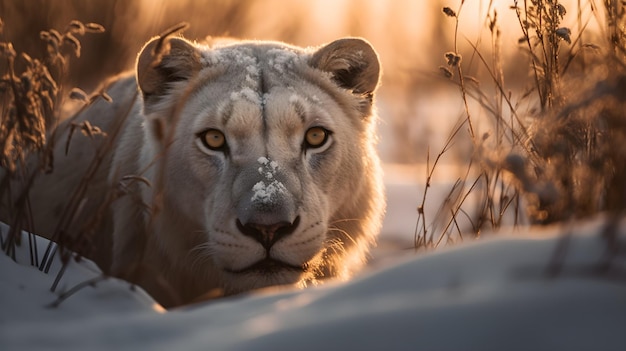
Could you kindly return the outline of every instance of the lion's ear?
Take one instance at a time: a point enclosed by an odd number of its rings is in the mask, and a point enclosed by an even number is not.
[[[334,81],[340,86],[351,91],[356,94],[362,95],[371,98],[372,95],[378,84],[380,75],[380,65],[378,56],[371,45],[363,39],[355,38],[344,38],[335,41],[321,48],[313,54],[309,62],[311,66],[326,72],[331,73]]]
[[[137,82],[142,93],[144,101],[148,103],[161,97],[166,93],[169,85],[174,82],[188,80],[201,69],[200,53],[193,44],[181,38],[155,38],[148,42],[141,51],[138,57],[136,69]]]

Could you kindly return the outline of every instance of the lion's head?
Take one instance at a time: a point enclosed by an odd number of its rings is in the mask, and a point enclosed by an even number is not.
[[[379,228],[384,206],[378,158],[375,151],[373,96],[379,80],[379,60],[371,45],[361,39],[341,39],[318,49],[302,49],[272,42],[239,42],[211,47],[196,45],[177,37],[164,42],[154,40],[148,43],[139,56],[137,67],[137,80],[143,100],[143,114],[147,120],[142,156],[146,164],[163,149],[163,208],[156,214],[154,238],[172,266],[208,272],[194,274],[194,279],[213,279],[229,294],[272,285],[304,283],[326,277],[345,277],[360,265]]]

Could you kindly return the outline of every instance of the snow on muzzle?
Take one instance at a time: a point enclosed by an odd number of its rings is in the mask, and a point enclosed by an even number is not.
[[[268,252],[272,245],[282,238],[295,233],[301,219],[297,214],[295,202],[292,195],[284,184],[284,177],[276,161],[271,161],[263,156],[257,160],[255,176],[245,181],[248,191],[244,192],[237,203],[237,227],[241,233],[254,239],[263,245]]]

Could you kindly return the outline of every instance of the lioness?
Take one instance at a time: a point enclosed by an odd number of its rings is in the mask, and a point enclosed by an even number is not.
[[[91,246],[81,251],[110,273],[137,283],[166,307],[188,303],[215,289],[229,295],[274,285],[298,284],[303,286],[329,277],[345,278],[360,267],[379,230],[385,205],[379,161],[375,148],[375,116],[372,99],[379,81],[379,58],[369,43],[359,38],[343,38],[316,49],[303,49],[275,42],[233,42],[204,46],[179,38],[155,39],[147,43],[138,56],[135,76],[123,76],[112,82],[107,90],[114,102],[97,101],[71,122],[89,121],[108,135],[90,138],[74,133],[65,151],[70,123],[62,124],[55,152],[55,168],[53,174],[37,177],[31,193],[36,232],[50,236],[71,195],[99,150],[111,150],[100,154],[100,168],[93,174],[71,229],[83,230],[96,212],[100,220]],[[108,203],[112,189],[122,190],[126,194]]]

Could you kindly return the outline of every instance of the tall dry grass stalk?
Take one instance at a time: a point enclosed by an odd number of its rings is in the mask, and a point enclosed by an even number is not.
[[[502,44],[498,15],[490,3],[486,24],[492,45],[488,53],[475,42],[467,41],[471,54],[470,60],[462,59],[457,42],[459,34],[456,29],[454,50],[445,54],[447,65],[440,68],[446,78],[459,88],[466,109],[461,122],[465,129],[457,125],[429,171],[426,190],[438,161],[461,137],[469,140],[473,151],[464,176],[459,177],[433,222],[440,226],[428,227],[424,213],[425,195],[419,207],[415,238],[415,248],[436,246],[442,242],[453,242],[463,238],[457,224],[462,220],[470,223],[470,231],[477,237],[483,229],[497,230],[502,224],[515,225],[524,222],[543,224],[589,217],[602,213],[621,216],[626,208],[626,117],[626,4],[622,1],[603,1],[600,7],[593,1],[580,3],[575,10],[578,26],[575,32],[561,24],[569,10],[556,0],[526,0],[513,2],[511,10],[515,12],[520,28],[519,50],[526,54],[528,79],[525,90],[517,93],[505,83],[504,66],[500,51]],[[481,82],[466,73],[465,62],[477,60],[491,79]],[[464,2],[456,10],[446,7],[442,11],[458,25]],[[587,31],[590,20],[599,23],[601,35]],[[473,212],[468,214],[466,200],[474,198]],[[476,125],[487,126],[486,130],[477,132]],[[584,38],[594,38],[594,42],[586,42]],[[535,106],[527,110],[520,106]]]
[[[26,154],[43,151],[46,144],[46,132],[57,125],[63,100],[67,97],[65,84],[71,56],[78,58],[81,54],[81,45],[78,38],[88,33],[100,33],[104,31],[102,26],[92,23],[84,24],[78,21],[72,21],[62,33],[53,29],[40,32],[40,38],[45,48],[46,56],[41,59],[36,59],[23,52],[18,55],[11,42],[0,42],[0,70],[0,92],[2,100],[0,135],[0,166],[13,173],[18,163],[23,163]],[[69,97],[83,99],[86,95],[79,90],[74,90]],[[43,163],[45,169],[52,167],[50,159]]]
[[[81,54],[81,43],[79,38],[89,33],[103,33],[105,28],[97,24],[72,21],[62,33],[53,29],[40,32],[39,38],[45,49],[45,57],[33,58],[25,53],[17,53],[11,42],[0,42],[0,98],[2,102],[0,113],[0,207],[3,219],[8,221],[10,230],[2,244],[2,251],[13,257],[16,245],[24,245],[19,240],[22,229],[33,233],[33,215],[29,198],[29,193],[36,178],[43,173],[54,172],[53,148],[61,142],[69,144],[70,140],[60,140],[57,131],[66,99],[70,98],[82,105],[75,116],[97,99],[111,100],[103,90],[89,96],[78,88],[69,89],[66,80],[72,58],[79,58]],[[88,235],[71,238],[65,234],[69,233],[85,198],[85,191],[102,160],[102,155],[107,147],[105,143],[79,185],[70,196],[69,204],[62,212],[50,244],[43,253],[37,252],[36,237],[30,233],[28,242],[32,265],[46,272],[58,250],[63,262],[67,263],[71,257],[71,252],[63,249],[68,247],[76,251],[88,241]],[[79,130],[89,138],[102,133],[98,127],[85,122],[71,125],[72,131]],[[52,288],[54,290],[64,270],[62,269]],[[92,225],[96,226],[98,216],[96,212]]]

